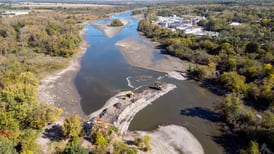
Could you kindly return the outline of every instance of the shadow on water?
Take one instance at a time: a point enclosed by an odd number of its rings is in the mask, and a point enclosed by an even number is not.
[[[218,114],[215,112],[211,111],[208,109],[200,107],[193,107],[195,108],[190,108],[181,110],[181,115],[194,117],[198,117],[204,119],[214,122],[220,122],[220,118],[219,114]]]
[[[217,136],[214,136],[210,135],[210,136],[214,141],[214,142],[218,144],[224,148],[226,153],[232,154],[239,153],[240,143],[238,134],[232,133],[228,127],[223,122],[222,124],[222,120],[219,114],[215,112],[205,108],[199,107],[195,107],[193,108],[189,108],[181,110],[181,115],[193,117],[197,117],[203,119],[222,125],[219,129],[222,134]]]

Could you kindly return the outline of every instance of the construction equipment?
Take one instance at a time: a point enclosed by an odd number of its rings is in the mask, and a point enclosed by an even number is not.
[[[134,92],[132,91],[127,91],[125,95],[126,97],[131,98],[131,96],[134,96]]]

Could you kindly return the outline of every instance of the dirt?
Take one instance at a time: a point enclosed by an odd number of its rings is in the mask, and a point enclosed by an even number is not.
[[[85,115],[82,110],[79,101],[80,103],[80,98],[76,89],[73,82],[74,77],[79,69],[80,67],[80,60],[83,55],[85,52],[88,46],[87,42],[83,41],[83,42],[80,47],[79,50],[71,59],[68,66],[64,69],[56,72],[54,72],[48,75],[40,81],[40,85],[38,87],[38,93],[39,101],[43,103],[53,104],[54,105],[64,110],[64,114],[61,116],[66,117],[70,116],[74,114],[78,114],[83,117],[85,117]],[[80,34],[82,37],[85,33],[84,29]]]
[[[119,19],[123,24],[123,26],[116,27],[112,27],[108,25],[111,23],[101,24],[97,24],[93,23],[92,25],[97,29],[103,32],[105,36],[108,36],[106,37],[111,38],[115,36],[128,24],[129,24],[129,21],[128,21],[124,19]]]
[[[134,138],[138,137],[142,137],[146,135],[150,136],[150,143],[152,150],[148,153],[153,154],[182,154],[180,153],[187,154],[204,154],[204,152],[203,148],[196,138],[185,128],[180,126],[172,125],[168,125],[166,126],[161,126],[157,129],[152,132],[148,132],[140,131],[131,132],[126,136],[124,136],[124,140],[129,141],[134,141]],[[138,153],[142,154],[146,152],[141,151]]]
[[[163,58],[155,60],[153,58],[153,52],[161,52],[157,50],[155,50],[155,46],[159,45],[158,44],[153,42],[150,42],[146,40],[146,44],[136,42],[136,40],[132,39],[126,39],[117,42],[116,45],[119,49],[130,65],[137,67],[143,68],[156,71],[168,73],[170,77],[172,77],[179,80],[183,80],[187,79],[179,72],[186,72],[189,67],[190,63],[183,61],[178,58],[167,55],[162,55]]]
[[[89,115],[90,121],[93,122],[97,122],[93,120],[95,120],[98,118],[103,119],[103,120],[113,124],[119,129],[119,134],[126,134],[131,121],[132,121],[135,115],[144,108],[151,103],[160,97],[164,95],[172,90],[176,88],[176,86],[172,84],[165,83],[161,83],[161,90],[151,88],[148,86],[144,86],[137,88],[133,91],[134,94],[129,96],[128,98],[127,94],[132,91],[129,91],[121,92],[117,94],[113,97],[109,99],[103,107],[97,111]]]

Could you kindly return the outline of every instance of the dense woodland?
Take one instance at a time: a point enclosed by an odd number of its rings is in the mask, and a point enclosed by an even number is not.
[[[62,110],[46,104],[39,104],[37,97],[37,87],[39,83],[38,76],[47,71],[52,70],[63,66],[62,62],[73,54],[79,46],[81,39],[79,35],[80,28],[72,17],[59,14],[52,15],[40,14],[26,16],[9,18],[1,18],[0,21],[0,103],[0,153],[26,153],[37,152],[38,148],[36,145],[35,140],[41,131],[41,129],[49,123],[55,121],[62,112]],[[51,56],[53,59],[48,60]]]
[[[50,144],[48,153],[87,154],[91,151],[94,153],[106,153],[110,144],[114,153],[124,153],[133,154],[137,153],[137,148],[141,149],[149,150],[149,138],[136,138],[136,148],[131,148],[124,143],[118,140],[114,140],[116,135],[117,129],[111,125],[103,128],[93,127],[93,129],[86,130],[79,116],[75,115],[68,117],[62,117],[63,110],[54,106],[39,102],[37,92],[37,88],[39,84],[39,80],[50,72],[55,71],[60,68],[64,68],[70,59],[79,49],[81,41],[81,37],[79,33],[82,28],[82,23],[91,20],[107,17],[106,14],[123,11],[128,9],[128,7],[112,7],[110,8],[87,8],[83,9],[79,8],[66,8],[50,9],[40,8],[44,11],[31,11],[29,15],[24,16],[4,17],[0,18],[0,154],[14,154],[19,153],[23,154],[42,153],[40,149],[46,147],[39,147],[36,140],[46,126],[51,123],[64,118],[64,122],[55,134]],[[87,149],[81,146],[80,142],[86,138],[94,147]],[[11,8],[2,8],[8,10]]]
[[[138,30],[144,33],[149,38],[162,44],[163,52],[191,62],[196,66],[189,67],[188,74],[200,82],[206,87],[216,93],[223,96],[223,99],[216,102],[216,111],[220,113],[228,128],[231,135],[236,136],[241,148],[236,152],[257,154],[261,152],[274,151],[274,53],[274,10],[273,5],[251,5],[229,4],[225,5],[213,4],[207,5],[171,5],[167,7],[154,8],[150,8],[144,13],[146,18],[140,21]],[[207,18],[198,23],[206,29],[219,32],[219,37],[199,37],[191,35],[186,35],[179,31],[175,32],[160,27],[160,26],[152,24],[152,21],[157,19],[157,15],[164,16],[174,15],[172,14],[181,15],[189,14],[203,16]],[[233,27],[228,24],[232,22],[240,22],[242,26]]]

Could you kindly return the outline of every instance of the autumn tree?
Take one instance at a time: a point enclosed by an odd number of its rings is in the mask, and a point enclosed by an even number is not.
[[[72,139],[77,138],[80,133],[82,129],[82,128],[79,115],[76,114],[70,117],[65,119],[62,128],[64,135],[64,136]]]

